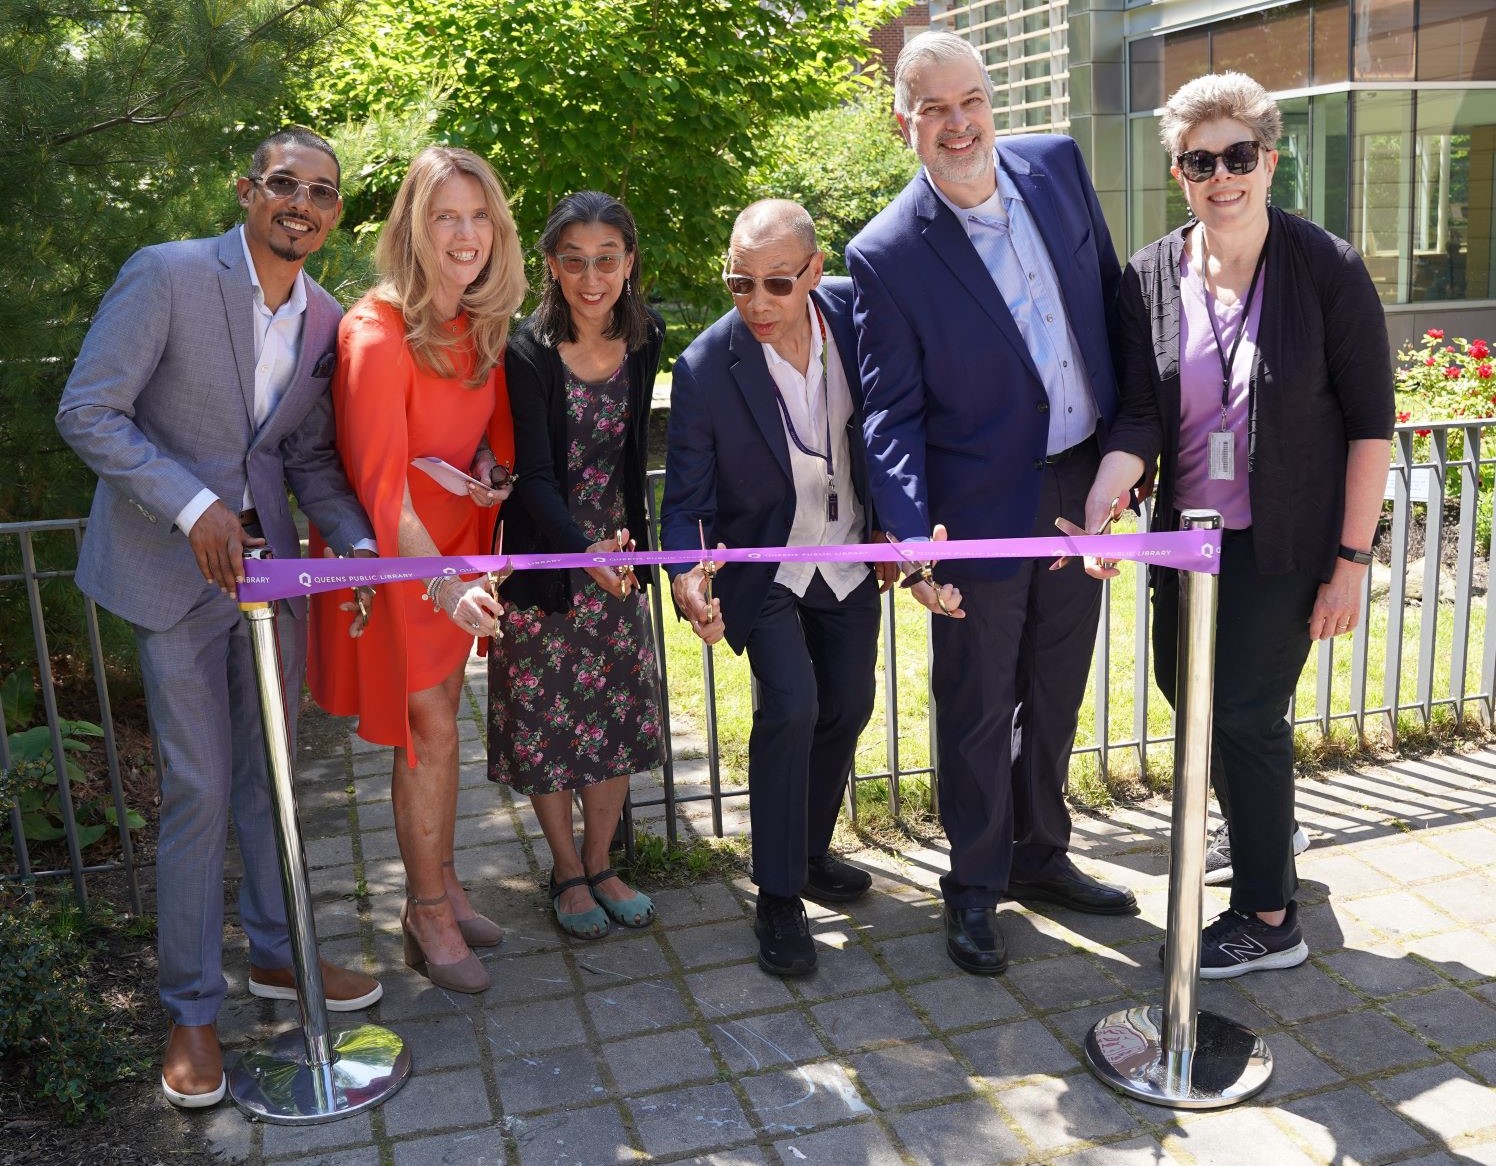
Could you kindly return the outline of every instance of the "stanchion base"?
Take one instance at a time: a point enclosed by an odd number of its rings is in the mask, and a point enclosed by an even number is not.
[[[274,1038],[270,1045],[246,1052],[228,1076],[228,1091],[233,1101],[250,1119],[289,1125],[309,1125],[334,1121],[379,1105],[401,1089],[411,1070],[411,1054],[404,1040],[394,1032],[378,1025],[333,1026],[330,1035],[333,1051],[332,1064],[319,1067],[308,1066],[303,1031],[296,1027]]]
[[[1183,1090],[1167,1081],[1166,1054],[1162,1044],[1163,1008],[1153,1006],[1119,1011],[1100,1020],[1086,1038],[1085,1051],[1090,1068],[1108,1087],[1143,1102],[1179,1109],[1208,1109],[1226,1107],[1251,1097],[1265,1086],[1273,1069],[1272,1056],[1264,1041],[1244,1025],[1204,1010],[1196,1014],[1195,1043],[1189,1088]]]

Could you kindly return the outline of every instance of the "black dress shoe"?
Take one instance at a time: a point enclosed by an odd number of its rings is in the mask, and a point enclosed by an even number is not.
[[[954,963],[968,973],[979,975],[996,975],[1005,971],[1008,963],[1005,944],[996,924],[995,910],[989,907],[955,908],[947,905],[944,912],[948,954]]]
[[[1035,902],[1052,903],[1078,912],[1105,915],[1132,915],[1139,911],[1132,891],[1103,883],[1079,870],[1067,856],[1062,856],[1057,872],[1045,878],[1029,880],[1009,877],[1008,896],[1022,903]]]
[[[762,891],[758,894],[754,929],[760,945],[758,964],[767,973],[786,977],[804,975],[815,970],[816,954],[803,904],[798,897],[782,897]]]
[[[853,901],[867,892],[871,885],[872,877],[868,872],[849,864],[830,854],[809,858],[807,865],[807,881],[802,893],[807,898],[824,903],[837,903]]]

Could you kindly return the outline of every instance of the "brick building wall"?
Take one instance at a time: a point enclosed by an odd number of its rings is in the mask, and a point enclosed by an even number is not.
[[[871,46],[880,55],[886,81],[891,84],[897,59],[906,41],[906,36],[925,30],[930,24],[930,7],[928,3],[911,4],[902,15],[874,30],[870,37]],[[906,34],[906,29],[914,30]]]

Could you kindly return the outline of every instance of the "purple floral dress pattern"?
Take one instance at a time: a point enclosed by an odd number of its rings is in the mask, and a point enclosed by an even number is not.
[[[503,637],[489,649],[489,777],[528,795],[577,789],[617,776],[643,771],[661,764],[661,725],[656,662],[644,598],[638,590],[622,601],[611,597],[581,572],[570,611],[548,614],[536,608],[506,610]],[[620,471],[630,415],[626,362],[604,382],[582,382],[566,369],[567,473],[570,513],[591,541],[601,541],[626,523]]]

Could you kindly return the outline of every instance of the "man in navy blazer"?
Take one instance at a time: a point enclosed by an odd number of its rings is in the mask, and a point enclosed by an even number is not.
[[[184,1108],[215,1104],[226,1090],[215,1020],[227,986],[221,971],[226,834],[231,818],[243,865],[238,910],[250,947],[249,991],[275,1000],[296,998],[251,647],[234,595],[245,548],[268,542],[277,558],[296,558],[301,548],[286,494],[289,485],[305,513],[339,551],[373,547],[371,526],[346,480],[336,450],[329,392],[340,307],[301,269],[325,239],[341,208],[338,162],[326,140],[296,127],[262,141],[236,190],[245,222],[219,237],[145,247],[129,260],[99,306],[60,401],[59,432],[100,477],[75,576],[80,590],[133,625],[151,722],[163,769],[157,865],[158,989],[171,1022],[161,1077],[167,1099]],[[278,631],[292,737],[305,657],[305,599],[283,605]],[[346,1012],[377,1002],[383,990],[372,976],[322,964],[328,1008]]]
[[[737,547],[863,543],[874,535],[867,497],[849,279],[822,279],[823,258],[809,214],[792,201],[768,200],[747,207],[736,219],[724,274],[736,306],[699,336],[674,364],[661,541],[666,550],[722,545]],[[816,960],[801,896],[839,904],[866,892],[871,876],[827,853],[859,734],[872,713],[879,612],[875,575],[864,562],[813,564],[726,564],[710,582],[703,567],[669,567],[677,607],[707,644],[724,638],[735,651],[746,651],[760,693],[749,744],[750,810],[760,967],[774,975],[798,975],[813,971]]]
[[[924,165],[919,174],[849,245],[872,499],[889,537],[981,539],[1053,534],[1056,516],[1082,521],[1086,489],[1099,459],[1097,433],[1113,416],[1117,399],[1107,328],[1121,269],[1079,150],[1069,138],[1045,134],[996,139],[988,75],[971,43],[949,33],[930,31],[906,44],[895,71],[895,109],[902,132]],[[936,615],[932,630],[941,813],[951,852],[951,872],[942,878],[948,952],[957,965],[974,974],[997,974],[1007,966],[993,908],[1001,897],[1054,902],[1085,912],[1122,913],[1136,910],[1132,894],[1083,875],[1068,858],[1070,823],[1064,796],[1070,751],[1097,627],[1100,590],[1075,561],[1054,574],[1034,560],[990,559],[937,564],[936,581],[915,583],[913,595]],[[1011,752],[1016,709],[1022,749]]]

